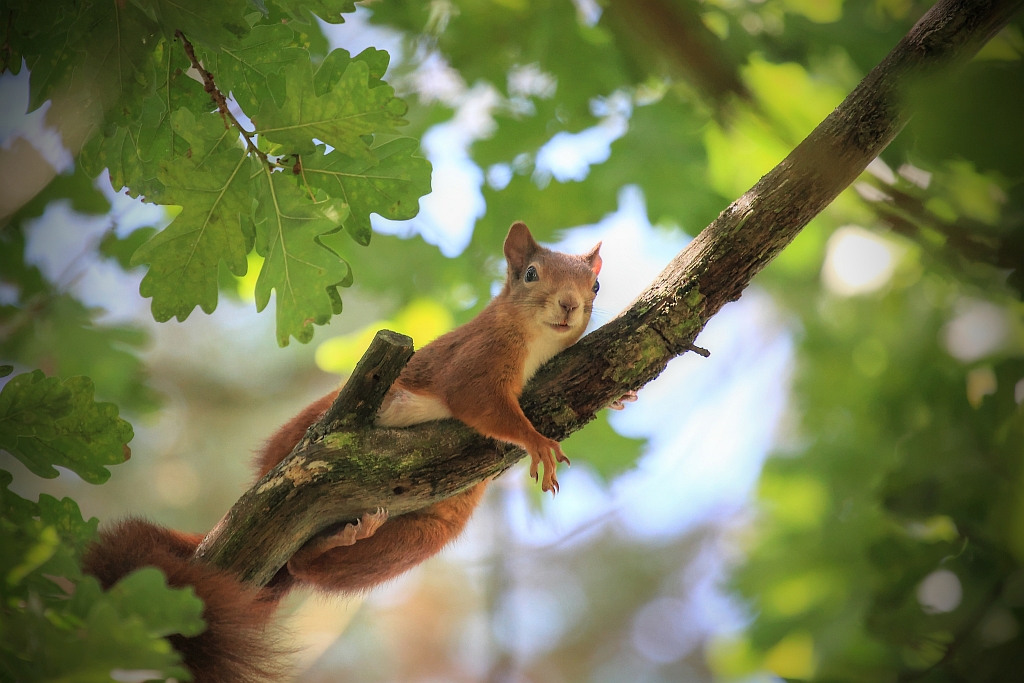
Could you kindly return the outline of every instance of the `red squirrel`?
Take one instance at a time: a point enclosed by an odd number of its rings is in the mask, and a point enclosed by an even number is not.
[[[513,223],[504,244],[508,275],[503,289],[474,319],[417,350],[387,394],[375,422],[382,427],[400,427],[453,416],[486,436],[521,446],[531,457],[530,473],[545,491],[557,492],[556,464],[568,461],[557,442],[538,433],[517,402],[525,384],[546,361],[578,340],[587,326],[599,287],[597,278],[601,269],[600,242],[586,255],[568,255],[539,246],[524,223]],[[440,551],[461,532],[487,486],[487,481],[426,508],[389,519],[384,511],[369,514],[335,532],[319,534],[304,545],[265,589],[254,593],[227,573],[191,560],[202,535],[177,532],[133,518],[105,530],[84,557],[84,569],[107,587],[140,566],[154,565],[166,572],[170,586],[192,585],[204,602],[208,630],[193,638],[171,638],[198,683],[265,680],[274,677],[278,653],[266,644],[262,632],[280,598],[297,583],[339,592],[361,592],[401,574]],[[256,459],[259,478],[284,459],[335,398],[336,390],[309,405],[270,438]],[[621,400],[634,400],[632,393]]]

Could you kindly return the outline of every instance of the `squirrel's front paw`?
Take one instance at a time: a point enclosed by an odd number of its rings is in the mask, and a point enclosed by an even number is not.
[[[538,466],[543,463],[543,475],[541,479],[542,491],[558,492],[559,486],[555,472],[557,466],[556,462],[571,463],[565,455],[557,441],[550,439],[545,439],[528,450],[531,457],[530,475],[536,482],[538,478]],[[556,454],[552,458],[552,450]]]

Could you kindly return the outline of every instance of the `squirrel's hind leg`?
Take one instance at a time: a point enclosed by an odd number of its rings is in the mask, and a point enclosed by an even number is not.
[[[379,507],[375,513],[366,513],[354,524],[346,524],[344,528],[332,534],[318,536],[306,544],[289,560],[288,565],[289,572],[296,576],[300,575],[314,560],[333,548],[353,545],[360,540],[370,538],[387,519],[388,515],[387,511]]]
[[[393,517],[377,529],[375,533],[350,545],[338,545],[318,552],[314,542],[303,547],[288,563],[287,570],[296,579],[324,590],[350,592],[366,590],[401,574],[435,554],[458,536],[481,497],[487,484],[486,480],[465,491],[419,511]]]

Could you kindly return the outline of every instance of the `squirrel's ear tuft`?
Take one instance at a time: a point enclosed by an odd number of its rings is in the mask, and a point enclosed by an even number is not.
[[[510,272],[519,273],[525,268],[532,256],[542,249],[540,245],[536,242],[525,223],[517,220],[511,227],[504,243],[504,254],[508,263]]]
[[[599,252],[603,242],[598,242],[584,257],[590,266],[591,269],[595,275],[599,275],[603,261]]]

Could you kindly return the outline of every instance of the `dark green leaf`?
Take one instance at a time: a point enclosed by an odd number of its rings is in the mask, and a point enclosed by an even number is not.
[[[111,476],[105,466],[122,463],[125,459],[125,446],[133,437],[132,426],[119,418],[115,404],[94,402],[92,380],[84,377],[73,377],[62,383],[55,378],[46,378],[40,370],[14,377],[0,390],[0,447],[12,454],[38,476],[49,478],[58,476],[55,465],[70,469],[90,483],[101,483]]]
[[[222,45],[234,45],[249,33],[249,26],[244,17],[248,9],[247,0],[219,0],[215,3],[206,3],[193,0],[131,0],[143,9],[150,18],[159,22],[167,39],[173,38],[177,30],[181,30],[191,43],[200,43],[215,49]]]
[[[238,146],[234,136],[223,137],[224,131],[220,128],[222,138],[206,139],[210,154],[198,153],[163,164],[159,176],[163,189],[159,195],[160,201],[182,205],[182,211],[169,226],[139,248],[132,259],[133,265],[150,264],[140,288],[141,295],[153,298],[152,311],[156,320],[164,321],[174,316],[183,321],[198,304],[208,314],[216,308],[218,295],[218,265],[223,260],[235,275],[243,275],[247,268],[246,255],[249,249],[239,222],[252,211],[251,168],[246,152]],[[176,113],[175,122],[194,122],[191,113],[184,109]],[[220,120],[218,114],[206,114],[202,117],[211,123]],[[230,142],[218,147],[222,139]]]
[[[271,99],[279,106],[285,106],[285,77],[281,72],[282,67],[298,60],[308,59],[307,53],[296,45],[294,32],[287,25],[254,26],[250,35],[236,45],[226,46],[217,51],[211,50],[204,52],[203,65],[214,74],[218,88],[226,95],[230,91],[244,111],[254,114],[260,109],[260,102]]]
[[[135,230],[124,238],[119,238],[114,231],[106,233],[99,246],[99,251],[102,255],[115,260],[121,267],[127,270],[131,267],[132,256],[136,250],[156,233],[156,229],[152,227],[143,227]]]
[[[346,155],[371,162],[376,159],[361,135],[394,132],[396,126],[402,125],[406,106],[402,100],[395,98],[389,86],[381,85],[371,88],[369,84],[369,67],[364,61],[352,61],[330,92],[318,97],[315,93],[312,66],[305,60],[283,69],[287,82],[287,104],[280,109],[270,100],[264,100],[256,120],[258,133],[283,147],[283,153],[312,153],[315,149],[314,137]]]
[[[354,159],[336,151],[325,155],[321,146],[315,155],[303,156],[302,163],[304,177],[309,184],[348,204],[350,213],[344,227],[356,241],[364,245],[369,243],[371,233],[370,212],[389,219],[400,220],[412,218],[418,213],[418,199],[430,192],[431,165],[427,160],[415,155],[419,150],[419,142],[411,138],[399,138],[373,149],[379,160],[374,166],[363,159]]]

